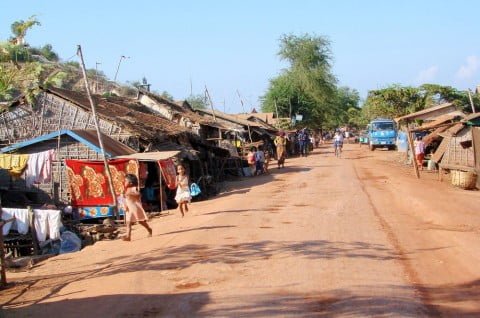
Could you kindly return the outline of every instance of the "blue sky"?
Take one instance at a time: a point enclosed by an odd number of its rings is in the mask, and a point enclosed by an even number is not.
[[[284,34],[325,36],[330,40],[333,57],[333,72],[337,77],[340,85],[357,89],[364,98],[369,90],[382,88],[392,84],[411,85],[416,86],[426,82],[452,86],[458,89],[474,89],[480,82],[480,24],[477,20],[480,9],[480,1],[470,0],[445,1],[331,0],[222,0],[131,1],[87,0],[72,2],[51,0],[4,1],[0,2],[0,40],[5,40],[11,35],[10,26],[15,20],[25,20],[35,14],[42,25],[34,27],[25,38],[33,47],[50,43],[63,60],[79,61],[75,54],[77,45],[81,44],[87,68],[95,68],[96,61],[100,63],[99,68],[113,80],[121,55],[131,57],[122,61],[117,78],[119,82],[138,81],[145,76],[154,90],[169,92],[176,99],[185,99],[190,93],[201,94],[208,88],[216,108],[232,113],[242,111],[237,89],[244,101],[246,111],[259,107],[259,98],[267,90],[270,79],[278,75],[287,65],[278,58],[279,38]]]

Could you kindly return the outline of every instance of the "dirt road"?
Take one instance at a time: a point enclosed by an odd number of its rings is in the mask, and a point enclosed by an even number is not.
[[[330,147],[317,148],[309,157],[287,159],[286,169],[271,168],[271,174],[229,183],[223,194],[211,200],[192,204],[190,212],[183,219],[176,213],[152,220],[154,236],[148,239],[143,229],[134,227],[132,242],[102,241],[77,253],[57,256],[39,264],[27,272],[7,273],[14,286],[1,292],[2,314],[6,317],[171,317],[217,316],[226,317],[256,317],[275,316],[288,317],[377,316],[480,316],[480,192],[464,191],[436,181],[436,175],[423,171],[420,181],[414,177],[411,169],[396,161],[397,153],[378,150],[373,152],[355,145],[346,145],[342,158],[335,158]]]

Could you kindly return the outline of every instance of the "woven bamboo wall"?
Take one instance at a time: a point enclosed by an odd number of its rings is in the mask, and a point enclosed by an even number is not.
[[[442,164],[447,165],[455,165],[467,167],[475,167],[474,151],[473,147],[463,148],[460,144],[460,142],[472,140],[471,128],[466,128],[461,131],[455,136],[451,138],[449,145],[446,151],[442,160]]]
[[[67,177],[64,162],[65,159],[77,159],[102,160],[103,156],[97,153],[85,145],[79,142],[67,135],[62,135],[60,141],[60,146],[57,139],[50,140],[19,149],[18,153],[25,154],[31,154],[53,149],[55,150],[55,155],[52,164],[52,175],[51,182],[48,183],[35,185],[31,188],[27,188],[24,179],[12,180],[8,174],[0,174],[0,182],[2,185],[9,184],[9,189],[30,192],[35,192],[38,199],[44,203],[51,201],[54,203],[61,203],[65,204],[69,203],[70,196]]]
[[[43,93],[38,97],[34,110],[28,106],[20,106],[16,107],[10,111],[0,114],[0,140],[7,140],[9,144],[30,139],[42,135],[63,129],[95,129],[95,124],[92,116],[90,112],[86,111],[70,102],[48,93]],[[113,122],[107,121],[103,119],[99,119],[100,130],[111,137],[120,141],[128,140],[132,135],[127,132],[122,132],[121,128]]]

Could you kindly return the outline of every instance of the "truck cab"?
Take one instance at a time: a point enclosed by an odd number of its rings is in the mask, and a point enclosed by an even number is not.
[[[372,151],[378,148],[384,147],[392,150],[396,148],[397,129],[395,121],[391,119],[378,118],[371,121],[367,126],[369,147]]]

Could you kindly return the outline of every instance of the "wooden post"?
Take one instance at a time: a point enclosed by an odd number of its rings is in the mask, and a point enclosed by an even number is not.
[[[6,276],[6,272],[5,267],[6,269],[5,258],[4,240],[3,233],[3,226],[6,224],[15,220],[15,217],[11,218],[7,220],[2,220],[1,217],[3,212],[0,204],[0,285],[2,286],[6,286],[7,282]]]
[[[105,168],[105,172],[107,176],[109,187],[112,197],[113,204],[115,217],[118,219],[119,215],[117,207],[118,204],[116,195],[111,174],[107,160],[105,152],[97,116],[96,115],[96,108],[90,93],[89,85],[82,53],[80,44],[78,47],[77,54],[79,55],[81,62],[81,66],[86,88],[87,94],[91,107],[92,111],[92,115],[94,122],[101,151],[103,158]]]
[[[160,212],[162,212],[163,204],[163,197],[162,180],[162,170],[160,164],[160,160],[159,160],[155,163],[157,163],[159,173],[158,175],[159,179],[159,183],[160,201]]]
[[[29,224],[29,228],[32,238],[32,242],[34,251],[34,255],[39,255],[39,243],[37,237],[35,226],[35,217],[33,209],[29,206],[28,207],[28,214]]]
[[[418,179],[420,178],[420,174],[418,168],[417,162],[416,159],[415,150],[411,134],[412,134],[408,129],[407,134],[407,136],[409,144],[409,146],[411,150],[413,163],[415,174]]]

